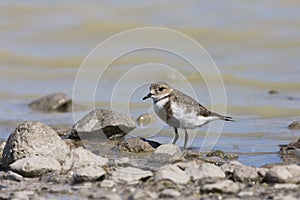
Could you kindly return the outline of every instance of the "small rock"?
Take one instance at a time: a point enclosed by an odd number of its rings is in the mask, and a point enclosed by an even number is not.
[[[233,176],[233,180],[236,181],[244,183],[248,183],[259,182],[260,177],[259,177],[257,169],[254,167],[247,166],[243,165],[240,165],[234,169]]]
[[[211,193],[209,192],[216,193],[220,193],[235,194],[239,192],[241,188],[240,188],[239,184],[232,182],[234,181],[228,180],[224,180],[216,183],[210,184],[208,184],[204,185],[201,189],[202,192]]]
[[[6,142],[5,141],[1,141],[1,138],[0,141],[0,158],[2,158],[4,148],[6,144]]]
[[[296,142],[292,142],[286,145],[279,145],[280,147],[280,152],[285,155],[289,155],[294,153],[293,152],[296,150],[299,150],[300,148],[300,137]]]
[[[296,183],[300,182],[300,166],[299,166],[295,164],[290,164],[292,165],[275,166],[269,169],[266,174],[264,178],[264,182],[265,181],[268,183]]]
[[[52,128],[42,123],[34,121],[27,121],[19,125],[9,137],[4,148],[2,160],[3,167],[8,167],[8,165],[22,158],[35,156],[39,156],[43,157],[52,158],[56,160],[61,163],[65,160],[66,156],[69,154],[70,150],[66,143],[62,140]]]
[[[94,197],[91,199],[95,199],[108,200],[123,200],[123,198],[121,198],[121,196],[117,194],[102,194],[99,196]]]
[[[105,109],[96,109],[85,116],[80,120],[73,126],[69,136],[71,138],[85,138],[89,139],[105,137],[109,139],[114,139],[122,137],[131,131],[136,128],[135,122],[130,116]]]
[[[173,144],[163,144],[165,145],[160,145],[154,152],[153,158],[156,160],[174,161],[179,160],[182,155],[182,152],[179,147]]]
[[[106,173],[102,167],[96,166],[88,166],[83,168],[77,169],[76,168],[73,172],[73,178],[72,183],[77,183],[89,181],[95,181],[102,180],[105,176]]]
[[[145,141],[138,137],[132,137],[134,138],[129,138],[124,141],[121,142],[118,147],[120,149],[118,150],[125,151],[134,153],[147,152],[153,152],[155,149],[146,141]]]
[[[169,180],[175,183],[182,184],[187,184],[185,183],[189,182],[190,178],[188,174],[177,166],[178,165],[166,165],[160,168],[159,168],[155,174],[155,181],[165,180]]]
[[[268,94],[278,94],[280,92],[276,91],[278,90],[272,89],[268,91]]]
[[[115,186],[117,184],[112,180],[108,180],[106,179],[101,182],[101,187],[111,188]]]
[[[67,171],[71,169],[76,169],[83,168],[89,166],[100,166],[100,167],[105,165],[108,163],[108,159],[97,155],[87,150],[82,148],[83,147],[79,147],[77,148],[72,150],[70,154],[66,159],[62,166],[63,170]]]
[[[238,197],[250,197],[254,195],[254,192],[250,191],[242,191],[238,193]]]
[[[135,191],[129,198],[129,199],[136,200],[154,199],[158,199],[158,197],[157,193],[147,190],[139,189]]]
[[[38,199],[38,195],[33,191],[16,191],[18,192],[11,193],[10,199],[18,200],[37,199]]]
[[[206,157],[218,157],[226,160],[237,159],[238,157],[239,156],[235,153],[226,153],[220,150],[216,150],[212,151],[206,154]]]
[[[11,171],[6,172],[2,171],[0,171],[0,180],[10,180],[19,182],[23,180],[23,176],[21,176],[21,175]]]
[[[274,185],[274,189],[283,190],[298,190],[299,188],[299,186],[295,184],[291,183],[279,184],[278,183]]]
[[[10,165],[11,170],[20,174],[24,176],[31,177],[35,177],[40,176],[48,172],[60,171],[61,170],[61,166],[58,161],[52,158],[47,158],[39,156],[36,156],[32,157],[27,157],[16,161]]]
[[[170,189],[169,188],[165,189],[160,193],[159,198],[175,198],[181,195],[182,194],[178,191],[174,189]]]
[[[207,163],[203,163],[199,164],[193,161],[192,161],[190,165],[185,170],[188,175],[189,176],[193,178],[193,180],[197,180],[205,178],[218,179],[224,178],[226,177],[224,172],[223,172],[221,168],[213,164]]]
[[[212,157],[206,157],[204,160],[205,162],[214,164],[220,166],[228,162],[224,159],[219,157],[214,156]]]
[[[29,105],[30,108],[42,111],[50,111],[67,112],[71,111],[72,107],[72,99],[67,96],[66,94],[60,93],[54,93],[45,96],[41,98],[31,102]]]
[[[235,169],[239,167],[241,167],[244,165],[237,161],[231,161],[222,165],[221,166],[220,168],[224,171],[227,176],[232,176],[234,172]]]
[[[120,167],[116,169],[116,171],[112,173],[112,180],[113,180],[117,182],[125,182],[129,184],[135,184],[139,182],[140,180],[144,180],[149,178],[153,176],[153,173],[150,171],[140,170],[142,169],[131,167]]]
[[[293,130],[300,129],[300,119],[299,121],[295,121],[291,123],[288,127],[288,128]]]
[[[137,124],[140,126],[144,126],[148,125],[153,121],[154,121],[155,118],[154,117],[152,114],[143,114],[139,116],[136,120]]]

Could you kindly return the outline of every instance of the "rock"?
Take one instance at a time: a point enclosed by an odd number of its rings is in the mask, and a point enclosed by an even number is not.
[[[77,183],[89,181],[94,181],[103,180],[103,177],[104,179],[106,173],[104,169],[102,167],[98,166],[87,166],[87,167],[76,169],[73,172],[73,176],[72,183]]]
[[[115,186],[117,184],[112,180],[108,180],[106,179],[101,182],[101,187],[111,188]]]
[[[181,195],[182,194],[178,191],[174,189],[166,188],[168,189],[165,189],[160,193],[159,198],[175,198]]]
[[[26,191],[18,191],[11,194],[10,199],[18,200],[22,200],[37,199],[41,199],[37,196],[39,195],[33,191],[29,191],[30,190]]]
[[[228,162],[224,159],[219,157],[213,156],[211,157],[206,157],[204,160],[205,162],[214,164],[220,166]]]
[[[292,142],[286,145],[279,145],[280,147],[280,152],[285,155],[285,154],[287,155],[294,154],[292,153],[296,150],[299,150],[300,148],[300,137],[296,142]]]
[[[234,169],[233,176],[233,180],[236,181],[244,183],[247,183],[260,182],[260,177],[258,173],[258,170],[254,167],[247,166],[243,165],[240,165]]]
[[[185,170],[188,176],[192,177],[193,180],[197,180],[206,178],[215,179],[219,179],[224,178],[226,177],[224,172],[223,172],[221,168],[213,164],[207,163],[201,163],[199,164],[193,161],[191,161],[189,166]]]
[[[67,96],[66,94],[62,93],[54,93],[45,96],[41,98],[31,102],[29,105],[30,108],[42,111],[53,111],[64,112],[68,112],[72,110],[72,99]]]
[[[59,171],[61,170],[61,166],[59,162],[56,160],[52,158],[47,158],[39,156],[34,156],[32,157],[28,157],[20,159],[16,161],[10,165],[11,170],[20,174],[24,176],[31,177],[37,177],[42,175],[48,172],[52,172]]]
[[[157,193],[147,190],[146,190],[139,189],[135,191],[128,199],[137,200],[152,199],[158,199],[158,197]]]
[[[300,166],[299,166],[295,164],[290,164],[292,165],[275,166],[269,169],[269,171],[267,171],[265,177],[264,176],[264,181],[268,183],[296,183],[300,182]]]
[[[153,159],[163,161],[175,161],[180,159],[182,155],[182,152],[179,147],[173,144],[163,144],[165,145],[161,145],[154,151],[153,158]]]
[[[278,184],[278,183],[274,185],[274,189],[281,190],[298,190],[299,188],[299,186],[293,183]]]
[[[146,141],[145,141],[138,137],[132,137],[134,138],[129,138],[124,141],[121,142],[118,147],[119,150],[124,151],[135,153],[148,152],[153,152],[155,149]]]
[[[120,195],[116,194],[101,194],[100,196],[92,197],[92,199],[96,199],[107,200],[123,200],[123,199]]]
[[[239,192],[241,188],[239,184],[232,182],[234,181],[228,180],[224,180],[219,182],[211,184],[205,184],[201,189],[202,192],[211,193],[209,192],[216,193],[222,193],[235,194]]]
[[[85,139],[92,138],[100,138],[105,137],[109,139],[114,139],[122,137],[131,131],[136,128],[135,122],[130,116],[105,109],[96,109],[85,116],[74,125],[70,133],[69,138],[87,138]]]
[[[288,128],[293,130],[300,129],[300,119],[299,121],[295,121],[291,123],[288,127]]]
[[[165,180],[169,180],[175,183],[182,184],[186,184],[190,179],[189,175],[183,170],[181,169],[176,165],[166,165],[160,168],[159,168],[155,174],[155,178],[154,176],[155,181]]]
[[[280,92],[276,91],[278,90],[272,89],[268,91],[268,94],[278,94]]]
[[[238,197],[244,198],[249,197],[250,197],[254,196],[254,192],[250,191],[242,191],[238,193]]]
[[[235,153],[224,153],[223,151],[219,150],[215,150],[213,151],[212,151],[206,154],[206,157],[218,157],[226,160],[237,159],[238,157],[239,156]]]
[[[89,166],[94,166],[94,167],[98,166],[100,167],[105,165],[108,163],[108,159],[97,155],[87,150],[82,148],[83,147],[78,147],[78,148],[71,150],[71,152],[69,156],[65,159],[65,161],[62,166],[63,170],[67,171],[71,169],[76,169],[83,168]]]
[[[42,123],[34,121],[26,121],[28,122],[21,123],[9,137],[4,148],[3,154],[2,161],[4,167],[8,167],[8,165],[22,158],[35,156],[39,156],[43,157],[52,158],[56,160],[61,163],[65,160],[66,156],[69,154],[70,150],[66,143],[61,139],[53,129],[46,125]]]
[[[146,171],[138,168],[130,167],[118,167],[112,174],[112,180],[116,181],[117,182],[125,182],[128,184],[137,184],[140,180],[144,180],[149,178],[153,176],[153,173],[150,171]]]
[[[152,122],[153,122],[155,118],[154,117],[152,114],[143,114],[139,116],[136,120],[137,124],[140,126],[144,126],[148,125]]]
[[[23,176],[14,172],[10,171],[6,172],[2,171],[0,171],[0,180],[10,180],[19,182],[23,180]]]

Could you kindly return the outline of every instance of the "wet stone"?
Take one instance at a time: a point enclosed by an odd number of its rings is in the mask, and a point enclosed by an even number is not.
[[[37,156],[39,156],[54,159],[61,163],[65,160],[66,156],[69,154],[70,150],[66,143],[61,139],[53,129],[45,124],[39,122],[33,121],[27,121],[19,125],[9,137],[4,148],[3,154],[2,161],[4,167],[8,167],[8,165],[22,158]]]
[[[300,129],[300,119],[299,121],[295,121],[291,123],[288,127],[288,128],[293,130]]]
[[[138,137],[133,137],[135,138],[129,138],[124,141],[122,141],[118,147],[119,150],[124,151],[135,153],[149,152],[153,152],[155,150],[147,140],[144,140]]]
[[[54,93],[45,96],[41,98],[31,102],[29,105],[30,108],[42,111],[53,111],[64,112],[68,112],[72,110],[72,99],[67,96],[66,94],[62,93]]]
[[[96,109],[85,116],[75,124],[70,132],[69,137],[73,139],[79,138],[84,139],[90,139],[92,140],[96,138],[103,139],[107,138],[110,139],[114,139],[122,137],[131,131],[136,128],[135,122],[130,116],[105,109]]]

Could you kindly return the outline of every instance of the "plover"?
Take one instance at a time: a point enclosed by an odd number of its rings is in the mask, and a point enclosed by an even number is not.
[[[181,128],[185,130],[184,150],[186,148],[188,137],[187,129],[195,129],[204,125],[212,121],[216,120],[235,121],[230,117],[221,115],[217,113],[210,111],[195,100],[182,92],[177,90],[173,88],[167,83],[163,81],[157,81],[159,82],[152,83],[150,87],[150,93],[143,98],[144,101],[149,98],[153,98],[154,109],[155,113],[159,116],[159,118],[174,128],[175,136],[172,143],[175,144],[178,139],[178,129]]]

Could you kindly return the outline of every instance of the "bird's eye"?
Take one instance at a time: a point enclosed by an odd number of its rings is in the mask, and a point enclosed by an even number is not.
[[[164,89],[165,88],[161,87],[158,89],[160,92],[164,90]]]

